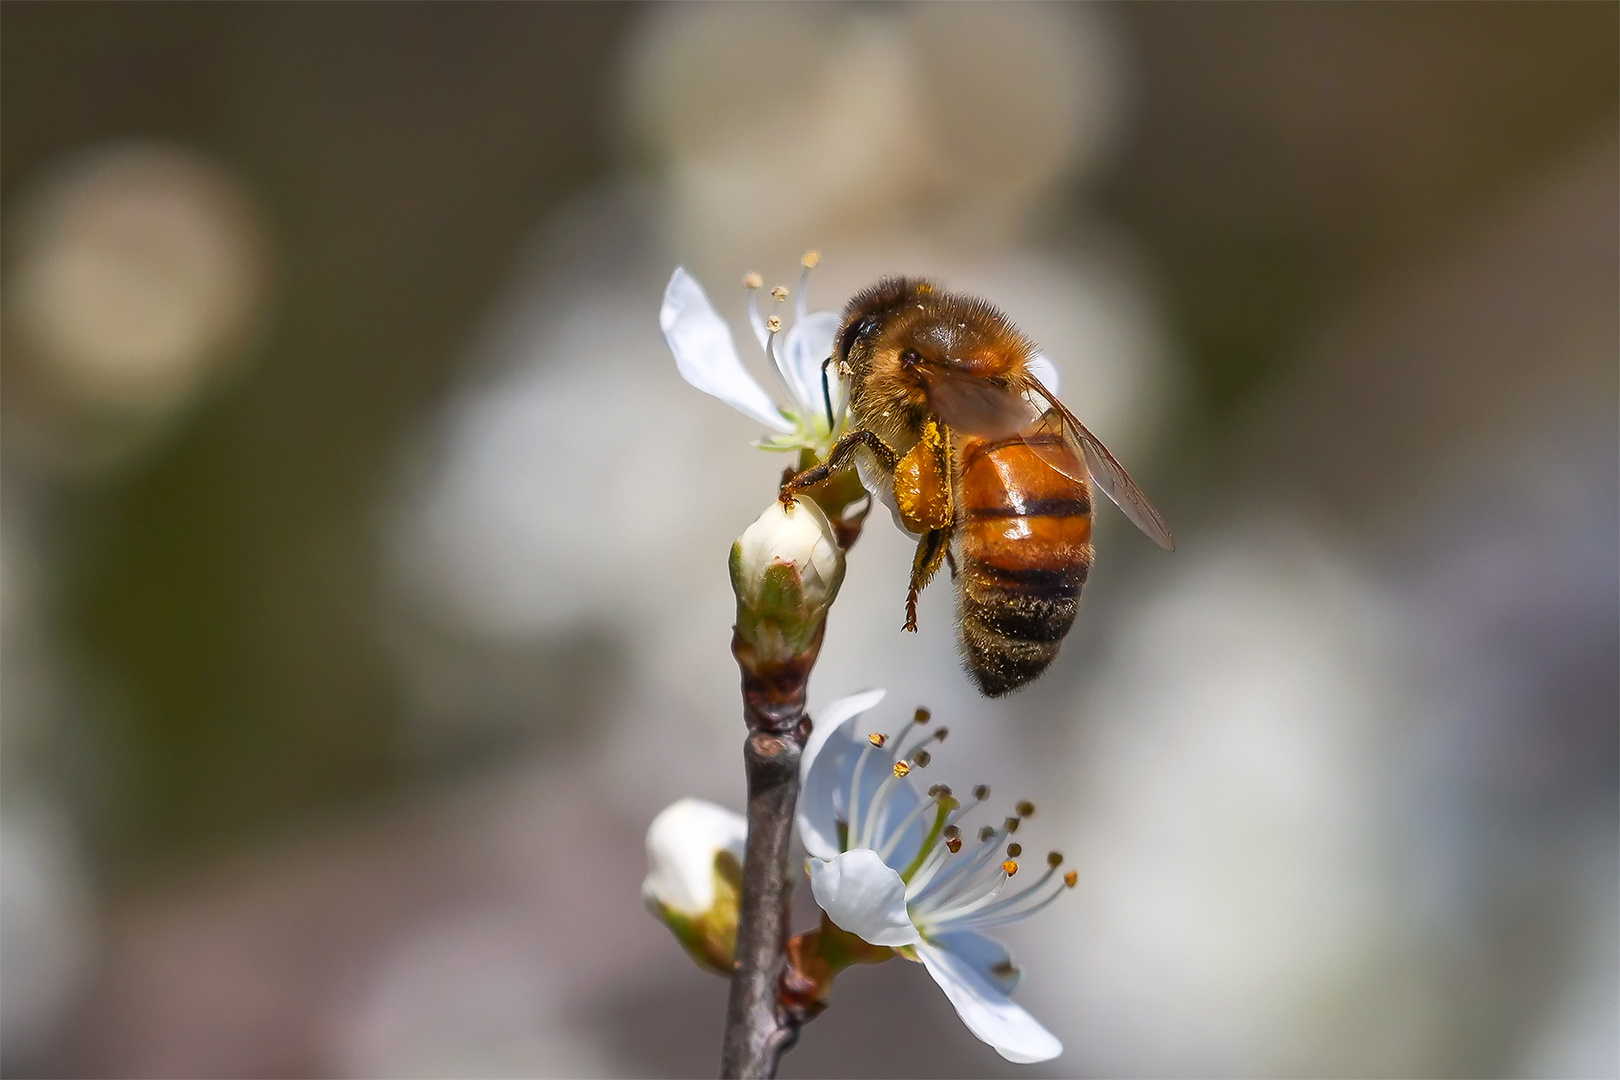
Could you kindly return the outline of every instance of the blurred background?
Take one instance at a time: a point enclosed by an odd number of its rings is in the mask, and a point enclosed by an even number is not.
[[[741,807],[740,735],[725,551],[769,499],[783,460],[748,447],[758,426],[681,383],[656,326],[660,290],[677,263],[692,269],[747,345],[742,273],[791,284],[804,249],[822,251],[810,304],[830,308],[881,273],[926,273],[998,301],[1059,365],[1065,399],[1123,458],[1175,528],[1180,550],[1163,556],[1105,506],[1083,616],[1048,676],[1009,701],[979,700],[956,664],[948,584],[925,594],[920,635],[899,634],[909,542],[876,514],[854,552],[812,688],[812,705],[875,684],[891,689],[877,727],[926,702],[954,731],[938,779],[1036,799],[1035,842],[1064,848],[1082,874],[1073,895],[1006,935],[1026,973],[1019,998],[1067,1043],[1055,1063],[1018,1069],[973,1040],[920,969],[900,962],[848,972],[783,1075],[1616,1075],[1620,1070],[1620,437],[1616,7],[1602,4],[1125,6],[6,5],[2,17],[0,691],[0,1066],[8,1076],[712,1076],[726,986],[694,968],[638,902],[646,823],[681,794]]]

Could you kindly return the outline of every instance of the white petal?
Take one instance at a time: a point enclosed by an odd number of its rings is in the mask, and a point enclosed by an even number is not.
[[[797,820],[801,839],[809,853],[817,858],[830,860],[842,851],[838,834],[838,799],[840,790],[847,793],[850,778],[848,772],[865,741],[864,737],[853,734],[846,725],[876,705],[887,691],[874,689],[831,702],[814,717],[813,729],[801,758],[802,792],[799,800]],[[819,760],[823,761],[819,768],[811,768]]]
[[[980,972],[991,984],[1005,994],[1010,994],[1019,983],[1020,973],[1012,966],[1009,951],[997,941],[976,931],[960,930],[946,933],[930,933],[929,940]]]
[[[782,360],[790,383],[795,389],[801,408],[813,414],[825,413],[825,399],[822,391],[821,364],[831,355],[834,339],[841,321],[839,314],[833,311],[816,311],[798,319],[788,331],[784,342],[780,343]],[[836,380],[829,372],[829,377],[836,387]]]
[[[660,313],[660,325],[682,376],[692,386],[719,399],[773,429],[784,432],[792,430],[792,426],[741,363],[728,326],[713,308],[696,279],[678,266],[667,285]]]
[[[848,803],[857,765],[865,753],[867,761],[860,771],[859,814],[862,829],[881,786],[892,777],[890,750],[873,750],[864,733],[853,726],[854,721],[881,698],[883,691],[872,691],[833,703],[816,724],[801,762],[802,789],[798,817],[801,838],[810,854],[827,860],[845,849],[838,836],[838,821],[848,821]],[[879,820],[896,826],[915,808],[920,798],[913,783],[890,784],[886,810]],[[912,821],[887,860],[899,868],[909,864],[927,831],[924,821]],[[884,846],[881,842],[861,845],[858,837],[850,836],[848,846]],[[894,737],[900,738],[911,725],[907,719]]]
[[[888,866],[871,849],[858,849],[839,855],[831,860],[812,859],[810,863],[811,888],[816,901],[834,924],[874,945],[891,946],[918,944],[922,940],[907,914],[905,903],[905,884],[898,873]]]
[[[1038,353],[1027,361],[1027,367],[1030,373],[1040,380],[1044,386],[1054,394],[1059,392],[1060,377],[1058,369],[1044,353]]]
[[[960,1018],[973,1034],[996,1050],[1003,1058],[1016,1063],[1030,1063],[1048,1060],[1062,1053],[1062,1043],[1025,1010],[1014,1002],[968,959],[938,944],[924,942],[917,946],[918,955],[955,1008]]]
[[[813,728],[801,756],[801,775],[807,778],[811,766],[828,738],[837,730],[855,718],[875,707],[887,693],[884,688],[876,688],[834,700],[821,709],[819,713],[813,716]]]
[[[714,860],[718,853],[725,850],[742,860],[747,829],[743,815],[702,800],[687,798],[670,805],[654,819],[645,838],[650,870],[642,886],[643,901],[656,900],[669,909],[696,916],[707,912],[715,903]]]

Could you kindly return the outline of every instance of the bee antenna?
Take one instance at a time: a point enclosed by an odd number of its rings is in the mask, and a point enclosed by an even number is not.
[[[821,363],[821,381],[827,418],[830,432],[834,430],[835,424],[830,391],[830,384],[828,374],[828,367],[832,361],[832,357],[830,356]]]

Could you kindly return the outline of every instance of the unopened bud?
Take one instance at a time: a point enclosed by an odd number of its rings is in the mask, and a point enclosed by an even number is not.
[[[686,798],[673,803],[654,819],[645,838],[650,870],[642,885],[642,898],[649,911],[666,923],[684,948],[700,966],[729,978],[733,968],[746,824],[743,816],[702,800]]]
[[[730,573],[737,600],[737,633],[752,649],[759,662],[787,662],[814,644],[828,609],[836,596],[844,575],[844,554],[826,517],[814,500],[801,494],[790,506],[775,500],[731,548]]]

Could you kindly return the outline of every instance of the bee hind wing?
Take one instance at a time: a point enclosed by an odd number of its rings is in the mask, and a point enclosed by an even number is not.
[[[1124,468],[1095,435],[1088,430],[1037,378],[1030,376],[1034,389],[1048,401],[1060,419],[1069,445],[1077,444],[1093,482],[1113,501],[1132,523],[1164,550],[1173,551],[1175,547],[1171,532],[1163,517],[1132,479]],[[1059,456],[1035,447],[1043,460],[1068,476],[1073,474],[1053,459]]]

